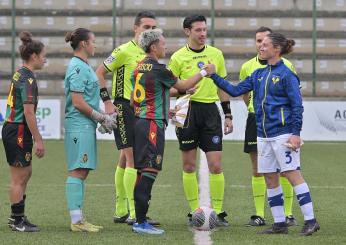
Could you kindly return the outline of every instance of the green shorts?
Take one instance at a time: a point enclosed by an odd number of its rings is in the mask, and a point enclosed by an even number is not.
[[[96,131],[94,130],[92,131],[81,131],[65,132],[65,149],[68,167],[69,171],[80,168],[94,170],[96,169],[97,161],[97,154],[96,135]]]

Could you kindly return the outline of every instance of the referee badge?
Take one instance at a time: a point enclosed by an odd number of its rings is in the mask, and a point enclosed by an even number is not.
[[[205,63],[201,61],[197,63],[198,68],[202,69],[205,64]]]
[[[25,156],[25,160],[28,162],[31,161],[31,153],[30,152],[26,152]]]
[[[86,163],[88,160],[88,155],[85,153],[83,156],[83,163]]]
[[[213,136],[212,141],[214,144],[219,144],[220,142],[220,137],[218,136]]]

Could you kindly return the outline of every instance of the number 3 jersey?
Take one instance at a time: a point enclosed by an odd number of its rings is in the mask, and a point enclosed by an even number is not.
[[[168,118],[169,106],[170,102],[169,89],[177,82],[177,78],[173,74],[173,73],[166,68],[166,65],[158,63],[159,62],[149,57],[145,57],[137,66],[133,73],[131,80],[134,87],[133,96],[135,116],[140,118],[158,120],[164,120],[167,124]]]
[[[36,112],[38,101],[38,89],[36,79],[34,73],[29,69],[23,66],[14,73],[10,86],[9,95],[8,94],[6,113],[6,117],[5,121],[11,123],[26,123],[24,112],[24,104],[34,104],[34,111]]]

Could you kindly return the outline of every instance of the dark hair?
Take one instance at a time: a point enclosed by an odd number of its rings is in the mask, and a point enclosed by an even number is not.
[[[138,13],[135,18],[134,25],[139,26],[141,23],[141,19],[143,18],[147,18],[156,19],[155,14],[153,12],[149,11],[142,11]]]
[[[293,50],[293,46],[295,45],[295,41],[292,39],[287,39],[283,34],[279,33],[274,33],[274,32],[267,35],[271,40],[274,47],[276,47],[280,46],[281,48],[280,56],[281,55],[283,55],[291,53]]]
[[[35,54],[39,55],[42,51],[44,47],[44,45],[41,41],[35,40],[32,39],[32,35],[30,32],[26,31],[22,31],[21,33],[20,31],[19,37],[22,42],[23,43],[19,46],[19,50],[21,58],[25,61],[27,61],[30,59],[31,55],[35,53]]]
[[[267,32],[272,33],[273,32],[272,29],[271,29],[268,27],[263,26],[259,27],[256,31],[256,35],[258,33]]]
[[[193,14],[195,15],[190,15],[185,18],[183,22],[183,26],[184,30],[186,28],[191,29],[193,23],[196,22],[206,22],[206,20],[205,16],[201,15]]]
[[[89,34],[92,33],[90,30],[83,28],[78,28],[71,32],[67,32],[65,36],[65,42],[70,42],[70,44],[73,49],[74,50],[78,49],[80,41],[88,41],[90,37]]]

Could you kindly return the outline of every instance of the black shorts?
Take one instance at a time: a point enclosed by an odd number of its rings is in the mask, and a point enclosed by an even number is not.
[[[165,136],[165,132],[164,125],[161,129],[154,120],[135,118],[135,126],[134,133],[135,131],[134,146],[134,162],[135,168],[139,170],[145,168],[153,168],[159,171],[162,169],[163,156],[164,152]]]
[[[253,152],[257,152],[257,133],[256,122],[255,113],[249,113],[248,116],[246,124],[245,136],[244,145],[244,152],[247,153]]]
[[[180,146],[180,150],[185,151],[191,150],[200,147],[204,152],[215,151],[222,151],[222,123],[219,111],[217,105],[214,103],[206,103],[196,102],[192,101],[189,107],[187,117],[184,124],[184,128],[176,127],[176,133]]]
[[[32,155],[33,141],[31,132],[26,124],[12,123],[5,123],[2,129],[2,139],[6,155],[7,161],[10,166],[17,167],[26,167],[30,165],[32,160]]]
[[[118,150],[125,149],[123,148],[133,147],[134,135],[134,118],[135,120],[133,108],[130,105],[130,101],[129,101],[125,99],[115,99],[113,103],[118,109],[117,122],[117,127],[114,131],[114,136],[115,140]]]

